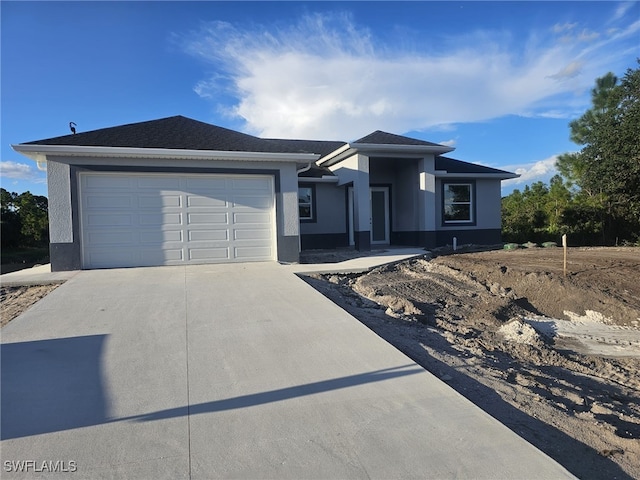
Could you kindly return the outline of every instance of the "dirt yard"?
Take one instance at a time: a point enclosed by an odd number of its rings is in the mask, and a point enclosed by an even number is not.
[[[52,285],[22,286],[17,287],[5,286],[0,287],[0,327],[4,326],[53,290],[59,285],[54,284]]]
[[[483,409],[563,465],[580,479],[640,479],[640,248],[569,248],[567,277],[563,275],[562,248],[535,248],[511,251],[499,250],[484,252],[422,257],[359,275],[317,275],[306,277],[308,282],[403,352]]]

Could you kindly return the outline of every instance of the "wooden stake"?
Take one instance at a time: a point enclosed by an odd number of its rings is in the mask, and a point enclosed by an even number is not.
[[[564,273],[564,277],[566,277],[567,273],[567,236],[565,233],[562,237],[563,250],[564,254],[564,264],[563,269]]]

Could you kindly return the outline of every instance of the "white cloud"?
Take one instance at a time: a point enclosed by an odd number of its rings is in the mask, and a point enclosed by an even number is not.
[[[217,73],[200,81],[193,89],[202,97],[214,101],[222,94],[231,94],[236,100],[232,107],[221,107],[232,117],[243,119],[247,132],[268,137],[309,138],[352,140],[377,129],[398,133],[460,123],[484,121],[507,115],[548,116],[549,111],[560,118],[567,102],[575,102],[576,92],[585,106],[589,103],[588,92],[595,78],[609,70],[611,42],[629,33],[630,26],[606,40],[595,42],[597,33],[584,29],[577,33],[577,24],[556,24],[551,31],[573,35],[574,41],[564,43],[532,31],[524,44],[516,44],[512,36],[501,32],[471,32],[450,40],[444,45],[424,51],[380,43],[368,29],[358,25],[349,14],[304,15],[298,23],[282,28],[258,26],[242,28],[223,22],[214,22],[183,40],[186,51],[215,65]],[[576,40],[580,37],[591,40],[588,46]]]
[[[627,11],[633,7],[635,2],[621,2],[615,10],[613,15],[611,19],[610,18],[609,23],[616,21],[622,18],[626,15]]]
[[[585,42],[589,42],[594,40],[600,37],[599,33],[594,31],[590,31],[586,29],[584,29],[577,37],[579,41]]]
[[[46,183],[46,178],[43,173],[38,171],[35,166],[11,161],[0,161],[0,177],[30,181],[36,183]]]
[[[502,169],[513,172],[521,176],[518,178],[506,180],[501,183],[503,187],[517,186],[529,184],[539,181],[547,182],[554,175],[558,173],[556,167],[557,155],[554,155],[546,159],[530,163],[524,164],[501,167]]]
[[[561,33],[573,30],[577,25],[577,23],[567,23],[569,22],[562,24],[554,24],[551,30],[555,33]]]
[[[572,78],[580,74],[583,66],[583,62],[578,61],[574,61],[563,67],[560,71],[554,74],[549,76],[549,78],[561,80],[561,79]]]
[[[453,147],[456,145],[457,141],[456,139],[445,140],[447,141],[436,142],[438,143],[446,146]]]

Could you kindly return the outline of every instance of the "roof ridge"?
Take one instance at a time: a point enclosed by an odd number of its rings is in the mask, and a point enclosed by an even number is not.
[[[396,134],[379,130],[377,130],[351,143],[354,144],[366,144],[368,143],[373,144],[419,145],[445,147],[444,145],[414,138],[403,135]]]

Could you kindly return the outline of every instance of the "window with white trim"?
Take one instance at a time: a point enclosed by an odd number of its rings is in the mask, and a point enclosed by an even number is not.
[[[474,220],[473,216],[474,212],[473,199],[473,183],[443,183],[443,223],[472,223]]]
[[[310,186],[303,186],[298,188],[299,216],[300,220],[305,220],[309,221],[314,219],[314,188]]]

